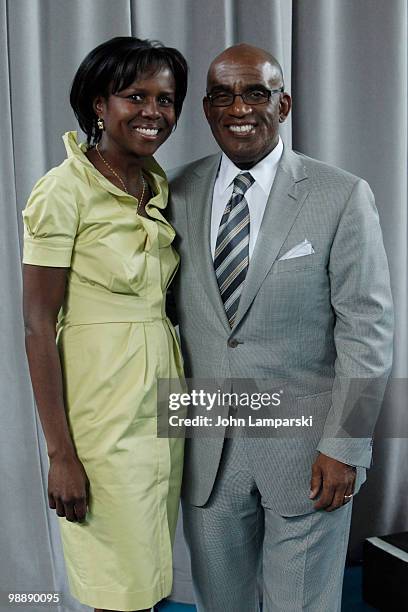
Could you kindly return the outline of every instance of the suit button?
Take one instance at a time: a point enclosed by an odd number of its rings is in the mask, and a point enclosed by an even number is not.
[[[232,338],[228,340],[228,343],[227,343],[230,348],[235,348],[239,345],[239,341],[237,339],[233,338]]]

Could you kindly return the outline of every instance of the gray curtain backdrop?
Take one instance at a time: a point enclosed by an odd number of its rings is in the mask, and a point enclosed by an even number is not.
[[[304,153],[346,169],[367,179],[375,193],[389,259],[396,311],[395,378],[407,379],[407,31],[407,0],[174,0],[0,0],[0,150],[0,272],[1,276],[0,429],[0,570],[1,612],[9,610],[4,593],[10,591],[63,591],[63,604],[52,609],[59,612],[87,610],[69,597],[55,516],[46,509],[47,460],[42,434],[37,420],[25,356],[21,301],[21,211],[35,181],[65,157],[60,135],[76,126],[68,101],[70,83],[78,65],[88,51],[111,36],[131,34],[146,38],[156,38],[183,51],[191,66],[189,92],[177,131],[161,150],[158,159],[167,169],[217,150],[200,108],[208,64],[225,46],[244,41],[266,48],[278,57],[284,68],[287,89],[294,97],[293,113],[282,134],[286,144]],[[367,484],[356,499],[351,543],[352,557],[358,559],[363,537],[408,529],[407,469],[408,447],[406,438],[378,440]],[[174,600],[192,601],[187,554],[179,532],[175,552]],[[389,401],[385,407],[383,423],[399,422],[405,405]],[[32,605],[23,609],[38,612],[44,608]]]

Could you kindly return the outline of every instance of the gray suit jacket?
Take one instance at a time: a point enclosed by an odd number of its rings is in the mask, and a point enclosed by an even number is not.
[[[170,178],[169,219],[177,232],[176,246],[182,259],[174,288],[186,376],[219,379],[225,378],[290,379],[300,414],[314,414],[313,435],[292,438],[248,439],[249,454],[258,487],[266,503],[281,514],[289,516],[312,511],[312,503],[308,500],[311,466],[318,450],[339,460],[359,467],[360,482],[371,461],[371,434],[379,407],[370,402],[348,401],[349,422],[365,421],[364,433],[357,436],[344,431],[344,406],[352,378],[386,381],[392,361],[393,314],[387,261],[373,195],[365,181],[344,171],[296,153],[285,147],[268,201],[241,297],[235,327],[230,329],[219,292],[210,251],[210,225],[213,188],[221,155],[208,156],[173,172]],[[223,439],[187,439],[183,494],[190,503],[200,506],[208,501],[218,469]],[[280,257],[306,238],[312,243],[315,254],[279,261]]]

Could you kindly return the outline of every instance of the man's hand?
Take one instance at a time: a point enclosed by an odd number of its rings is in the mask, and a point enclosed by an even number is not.
[[[319,500],[313,505],[316,510],[324,509],[329,512],[337,509],[341,507],[350,500],[354,490],[356,475],[356,468],[343,463],[320,453],[312,466],[312,470],[310,499],[315,499],[319,494]]]
[[[73,522],[84,522],[86,515],[87,507],[89,500],[89,482],[83,466],[77,457],[72,456],[68,458],[56,458],[50,459],[50,464],[48,480],[48,491],[49,507],[56,510],[57,515],[61,518],[65,516],[68,521]]]

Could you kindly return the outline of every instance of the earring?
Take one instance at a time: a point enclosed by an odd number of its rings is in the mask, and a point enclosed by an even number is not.
[[[99,130],[103,131],[105,128],[104,122],[103,118],[99,117],[98,116],[97,122],[97,126]]]

